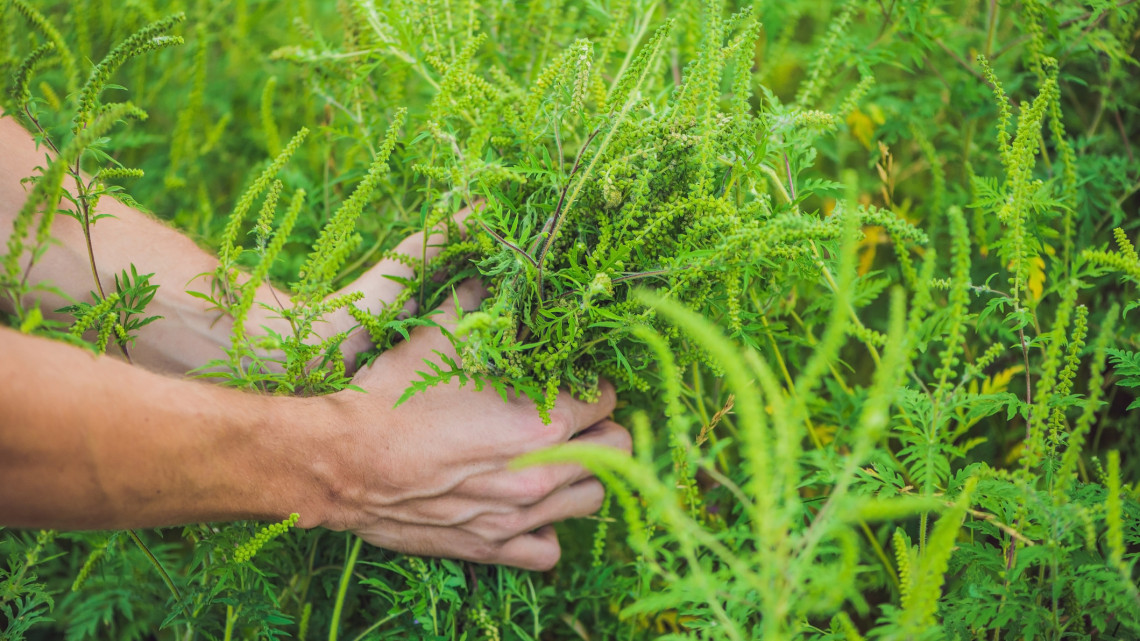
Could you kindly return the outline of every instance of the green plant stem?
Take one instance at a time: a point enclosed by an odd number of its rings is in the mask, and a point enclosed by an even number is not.
[[[363,540],[357,537],[346,561],[342,575],[339,583],[328,636],[329,641],[337,641],[340,621],[349,583],[362,546]]]
[[[694,363],[692,370],[692,386],[693,392],[698,401],[699,414],[702,421],[702,425],[710,425],[711,418],[705,407],[704,400],[704,395],[700,371],[698,366]],[[723,469],[727,470],[731,469],[727,457],[723,448],[717,448],[718,437],[711,429],[709,433],[709,438],[716,453],[717,460]]]
[[[892,563],[870,528],[866,520],[861,518],[858,522],[873,550],[896,589],[901,589],[901,583]]]
[[[144,554],[159,573],[166,586],[176,601],[180,603],[181,599],[180,592],[163,566],[141,539],[134,530],[127,530],[128,535]]]
[[[987,18],[988,25],[984,51],[987,58],[991,56],[996,28],[998,20],[999,4],[997,0],[990,0]]]
[[[652,16],[656,9],[657,3],[656,1],[644,10],[642,19],[638,24],[637,30],[630,39],[626,55],[623,60],[618,70],[613,76],[613,80],[607,94],[612,94],[618,83],[628,68],[638,50],[638,45],[644,37],[647,32],[652,21]]]
[[[95,260],[90,230],[92,222],[88,193],[82,180],[81,167],[81,159],[84,152],[80,151],[80,157],[76,159],[74,168],[68,167],[67,171],[73,178],[76,188],[76,199],[80,205],[81,224],[91,271],[100,299],[106,298]],[[60,150],[52,141],[48,133],[26,104],[23,110],[26,116],[40,134],[43,140],[55,154],[58,162],[61,156]],[[133,364],[133,359],[125,343],[120,339],[116,339],[116,343],[128,363]],[[25,271],[25,281],[32,267],[31,263]],[[33,251],[32,262],[36,256],[36,251]]]
[[[378,235],[377,239],[370,248],[354,261],[342,269],[340,275],[334,279],[334,283],[342,282],[349,276],[365,265],[370,263],[371,259],[381,248],[391,235],[391,230],[387,230]]]
[[[579,170],[584,156],[591,143],[601,130],[597,127],[588,137],[581,148],[561,193],[555,212],[543,231],[548,233],[547,237],[538,236],[541,244],[536,261],[538,267],[537,284],[538,295],[541,303],[543,290],[543,268],[547,254],[554,243],[568,212],[573,205],[586,179],[592,172],[594,166],[601,155],[606,149],[620,120],[614,122],[598,150],[587,167],[583,176],[578,180],[574,191],[567,202],[567,193]],[[625,110],[621,113],[624,117]]]
[[[776,171],[772,168],[761,163],[759,167],[769,178],[771,182],[777,189],[784,202],[792,207],[796,214],[800,214],[799,209],[794,207],[794,192],[790,193],[784,186]],[[839,290],[839,286],[830,271],[823,262],[821,253],[813,239],[809,243],[816,261],[817,266],[831,291],[836,294]],[[845,305],[853,325],[862,330],[866,330],[853,305],[848,299]],[[880,355],[877,348],[871,342],[865,341],[866,346],[876,367],[880,364]],[[789,171],[790,177],[790,166],[787,166]]]
[[[789,310],[789,314],[796,322],[804,333],[805,338],[809,347],[815,349],[818,344],[818,339],[811,333],[806,324],[795,310]],[[828,363],[829,370],[833,376],[836,383],[845,393],[851,394],[852,390],[833,363]]]
[[[859,519],[859,523],[868,541],[897,589],[901,586],[898,576],[882,547],[864,519]],[[770,331],[767,331],[768,337],[771,342],[776,359],[789,390],[794,397],[796,393],[794,383],[781,353]],[[805,422],[814,445],[819,450],[823,450],[823,444],[817,433],[809,415],[805,417]],[[766,315],[762,313],[760,317],[766,331],[769,326]],[[754,291],[752,293],[753,302],[759,307]]]
[[[422,223],[424,230],[421,246],[421,261],[419,279],[419,297],[418,306],[422,309],[424,305],[424,297],[426,293],[427,244],[429,235],[427,232],[427,223],[431,213],[430,204],[424,203],[425,208]],[[429,176],[425,193],[430,194],[432,189],[432,181]],[[431,153],[431,157],[429,162],[434,163],[436,150],[433,145]]]
[[[382,619],[377,621],[363,631],[352,640],[355,641],[363,641],[367,636],[370,633],[377,629],[384,624],[401,615],[409,610],[405,609],[394,613],[392,613]]]
[[[224,641],[231,641],[234,626],[236,622],[236,613],[234,607],[231,605],[227,605],[226,614],[226,621],[224,633]]]
[[[762,313],[760,317],[766,333],[772,346],[772,351],[789,390],[794,398],[796,394],[795,386],[780,349],[770,331],[768,322],[767,315]],[[817,432],[809,414],[805,414],[804,420],[813,444],[817,449],[822,450],[824,446],[822,441]],[[751,292],[754,304],[758,303],[755,292]]]

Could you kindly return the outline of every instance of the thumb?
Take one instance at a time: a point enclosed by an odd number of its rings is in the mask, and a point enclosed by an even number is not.
[[[417,349],[440,351],[451,356],[456,356],[450,341],[441,329],[451,333],[455,332],[460,314],[477,310],[482,301],[491,294],[480,279],[472,278],[464,281],[455,287],[452,294],[438,308],[439,312],[430,318],[440,327],[420,327],[413,331],[410,341]]]
[[[440,254],[448,242],[448,224],[441,223],[432,229],[411,234],[399,242],[386,256],[354,281],[333,296],[358,291],[363,293],[364,297],[357,306],[375,315],[395,301],[405,287],[403,282],[415,276],[414,265],[428,263]],[[465,207],[450,218],[458,226],[460,234],[465,234],[466,226],[465,221],[473,211],[478,211],[483,205],[482,201],[478,201],[469,207]],[[404,307],[410,315],[416,313],[416,303],[411,299]]]

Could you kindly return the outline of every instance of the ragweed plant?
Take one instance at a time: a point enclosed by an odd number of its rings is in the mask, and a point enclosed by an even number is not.
[[[1,635],[68,633],[73,638],[304,638],[1101,639],[1140,635],[1137,558],[1140,551],[1137,440],[1136,210],[1136,4],[921,2],[732,3],[712,1],[486,2],[180,3],[27,2],[0,2],[0,70],[14,78],[4,107],[60,149],[35,184],[3,259],[4,295],[17,303],[9,325],[99,347],[128,350],[153,292],[144,274],[122,274],[122,286],[73,305],[74,324],[55,325],[29,304],[63,181],[85,180],[61,210],[77,216],[128,178],[133,196],[216,247],[222,267],[191,285],[235,323],[227,357],[203,372],[249,391],[320,394],[350,386],[337,337],[318,333],[322,316],[344,306],[382,351],[422,324],[461,278],[481,277],[492,294],[453,335],[460,359],[430,361],[407,395],[451,379],[529,395],[543,412],[560,388],[589,399],[605,377],[620,389],[619,419],[635,433],[634,456],[571,444],[519,463],[578,461],[606,481],[609,507],[597,518],[562,525],[563,563],[545,575],[391,554],[342,535],[245,524],[194,526],[162,533],[2,535],[9,564],[0,576]],[[356,300],[327,296],[382,256],[402,261],[414,270],[400,299],[375,316]],[[255,289],[270,280],[294,293],[267,313],[287,319],[293,333],[276,335],[251,322]],[[436,259],[390,250],[403,233],[444,225],[450,230]],[[187,46],[120,60],[114,57],[174,42],[167,11],[185,11]],[[97,102],[118,97],[110,73],[130,88],[132,105]],[[461,231],[450,219],[464,205],[474,210]],[[150,116],[120,131],[116,121],[140,115]],[[420,316],[400,315],[413,298]]]
[[[46,55],[60,50],[60,35],[35,8],[20,0],[13,0],[14,8],[47,40],[22,60],[12,77],[4,110],[22,118],[38,135],[38,141],[55,155],[34,181],[34,185],[16,217],[4,257],[4,271],[0,286],[14,309],[16,322],[23,332],[57,329],[47,322],[37,304],[27,304],[35,288],[51,285],[30,280],[34,267],[47,248],[57,210],[79,221],[86,240],[92,277],[96,292],[93,304],[81,303],[63,310],[77,315],[69,334],[80,339],[87,330],[98,329],[95,351],[104,352],[112,337],[129,360],[130,332],[156,319],[132,320],[153,297],[155,288],[148,283],[150,274],[140,276],[132,265],[130,274],[115,275],[117,292],[106,293],[92,252],[90,230],[99,218],[94,211],[99,199],[108,195],[121,195],[121,188],[111,180],[140,177],[142,172],[113,162],[90,175],[84,174],[86,159],[103,157],[104,136],[121,120],[145,120],[146,112],[129,102],[103,104],[99,99],[114,73],[125,61],[161,48],[182,43],[178,37],[165,34],[185,17],[180,13],[148,25],[114,48],[97,64],[79,90],[75,114],[66,143],[58,141],[45,127],[29,88],[32,74],[45,60]],[[70,79],[74,74],[74,60],[64,51],[59,56]],[[55,206],[62,198],[69,204],[60,210]],[[74,182],[74,188],[64,189],[64,180]]]

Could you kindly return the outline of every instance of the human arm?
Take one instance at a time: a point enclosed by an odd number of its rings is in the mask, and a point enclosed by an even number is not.
[[[300,526],[355,531],[368,542],[404,552],[547,570],[558,560],[559,546],[549,523],[594,512],[602,501],[602,487],[583,469],[572,464],[508,470],[513,457],[571,439],[629,449],[631,439],[624,429],[605,418],[615,405],[612,388],[604,385],[602,399],[592,405],[561,396],[545,426],[529,400],[506,403],[493,391],[447,386],[432,388],[393,408],[422,359],[450,347],[438,329],[425,327],[355,377],[364,393],[350,391],[314,398],[267,397],[166,377],[59,343],[0,328],[0,482],[0,525],[68,529],[147,527],[216,520],[279,519],[292,512],[300,513]],[[456,293],[462,306],[472,308],[481,296],[476,283],[466,283]],[[444,311],[441,323],[453,322],[454,314]]]
[[[188,236],[113,198],[101,198],[96,213],[109,216],[90,226],[91,250],[104,292],[114,291],[114,276],[134,264],[141,273],[153,273],[151,284],[160,286],[145,313],[162,316],[164,320],[142,327],[131,350],[133,361],[156,371],[180,375],[225,355],[223,346],[229,344],[232,320],[210,308],[210,304],[185,292],[188,288],[209,291],[209,277],[219,266],[216,258],[197,246]],[[43,310],[51,317],[51,311],[88,298],[95,286],[88,246],[81,223],[68,216],[56,216],[51,230],[55,241],[32,268],[31,281],[48,283],[60,291],[37,290]],[[9,116],[0,116],[0,210],[0,247],[6,247],[14,220],[30,189],[20,179],[36,174],[36,166],[44,164],[45,149],[37,149],[33,137]],[[365,295],[356,306],[377,313],[387,301],[393,300],[401,287],[388,276],[410,277],[411,269],[395,260],[383,260],[333,296],[357,290]],[[289,334],[288,324],[263,306],[289,300],[289,295],[265,283],[258,289],[247,327],[267,326],[280,334]],[[356,323],[343,308],[313,327],[322,338],[350,330]],[[351,366],[357,353],[372,347],[366,334],[358,331],[340,346]],[[423,237],[417,234],[405,239],[395,251],[419,256]],[[0,299],[0,311],[12,312],[10,301]],[[69,176],[63,186],[74,194],[75,183]],[[429,256],[435,252],[434,238],[429,238]]]
[[[629,448],[629,436],[622,427],[604,419],[614,405],[608,387],[600,404],[584,404],[564,396],[556,404],[551,425],[543,425],[529,400],[505,404],[493,391],[436,387],[392,408],[423,359],[451,347],[436,328],[418,328],[410,340],[385,353],[354,380],[366,393],[347,391],[320,398],[263,397],[163,376],[0,326],[0,381],[13,383],[0,386],[0,525],[68,529],[160,526],[208,520],[277,519],[297,511],[303,527],[323,526],[357,532],[367,541],[401,551],[542,569],[554,564],[559,548],[548,523],[595,511],[602,498],[601,486],[580,467],[569,465],[511,471],[506,466],[515,456],[571,438]],[[133,360],[159,372],[180,374],[219,356],[230,337],[230,322],[184,291],[187,281],[216,268],[218,262],[180,233],[110,198],[102,199],[98,213],[113,214],[92,227],[92,245],[105,289],[112,287],[111,275],[133,263],[161,287],[148,312],[166,317],[141,330]],[[35,265],[32,278],[50,281],[67,295],[39,292],[45,312],[83,298],[94,287],[82,227],[71,218],[57,216],[52,231],[58,242]],[[19,178],[33,173],[43,154],[16,123],[0,116],[0,241],[5,244],[14,217],[27,193]],[[365,293],[364,303],[374,312],[401,289],[385,274],[411,275],[403,265],[382,262],[349,287]],[[460,286],[457,296],[466,309],[476,305],[480,295],[475,284]],[[332,333],[352,326],[346,314],[318,331]],[[369,345],[361,335],[345,350],[348,355]],[[275,293],[265,285],[258,294],[259,301],[271,302]],[[248,325],[273,325],[274,319],[254,316]],[[421,236],[403,241],[408,250],[421,247]]]

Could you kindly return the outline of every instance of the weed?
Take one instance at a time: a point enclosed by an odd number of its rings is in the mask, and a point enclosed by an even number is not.
[[[397,555],[338,534],[241,523],[128,534],[3,532],[8,567],[0,570],[0,638],[147,638],[236,638],[625,639],[662,637],[711,639],[1130,638],[1140,635],[1140,495],[1135,462],[1140,353],[1134,313],[1140,266],[1133,243],[1140,165],[1134,157],[1138,4],[924,2],[725,3],[716,1],[496,2],[182,3],[0,0],[0,71],[13,78],[4,105],[59,156],[39,173],[3,256],[0,285],[13,327],[127,355],[154,293],[144,266],[122,274],[115,292],[103,292],[92,255],[96,293],[66,309],[73,322],[50,321],[32,301],[56,203],[88,230],[99,197],[141,201],[216,246],[221,266],[201,296],[235,321],[227,356],[202,373],[237,388],[284,394],[320,394],[351,386],[338,336],[321,337],[314,328],[326,314],[345,307],[382,350],[398,342],[465,277],[481,276],[493,295],[452,336],[461,359],[429,363],[405,396],[451,380],[525,394],[545,413],[560,388],[591,399],[601,377],[614,381],[635,440],[634,456],[572,443],[519,463],[577,461],[607,483],[607,508],[598,518],[563,524],[564,562],[545,575]],[[352,297],[324,298],[379,257],[398,258],[414,270],[401,299],[373,316]],[[269,335],[247,322],[259,283],[292,283],[293,298],[270,311],[290,321],[291,335]],[[396,256],[390,249],[406,232],[443,226],[449,231],[439,256]],[[464,235],[450,222],[453,212],[478,202]],[[264,359],[266,344],[280,347],[281,361]],[[399,315],[413,298],[421,315]]]

